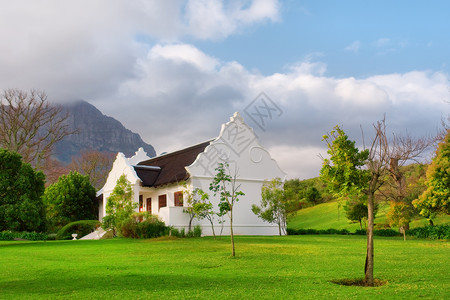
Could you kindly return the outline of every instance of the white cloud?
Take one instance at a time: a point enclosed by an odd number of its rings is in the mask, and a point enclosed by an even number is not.
[[[164,41],[171,43],[183,37],[193,37],[197,39],[211,39],[224,38],[254,24],[267,21],[275,21],[278,15],[279,5],[277,1],[236,1],[223,3],[218,1],[149,1],[143,0],[129,1],[119,0],[115,1],[103,0],[93,1],[87,0],[71,1],[67,0],[55,1],[45,0],[19,1],[1,1],[0,6],[0,89],[12,87],[45,89],[52,99],[62,99],[81,98],[90,99],[107,95],[116,92],[117,85],[131,76],[135,65],[147,53],[146,44]],[[173,46],[163,48],[166,53],[158,53],[161,57],[169,55],[179,55],[181,60],[188,60],[208,68],[214,68],[214,58],[205,63],[195,50],[185,45]]]
[[[359,79],[351,77],[345,78],[326,77],[323,70],[326,66],[322,63],[305,62],[296,64],[285,73],[277,73],[267,76],[247,70],[237,62],[220,62],[191,45],[176,44],[174,49],[188,49],[189,56],[180,50],[178,55],[157,56],[152,54],[173,46],[165,44],[153,47],[145,58],[139,60],[136,75],[121,85],[121,93],[106,100],[115,102],[110,106],[102,105],[102,110],[120,119],[130,128],[141,133],[145,140],[151,142],[160,152],[173,150],[217,136],[221,124],[227,121],[234,111],[240,111],[259,136],[262,144],[271,149],[271,153],[288,173],[288,177],[300,177],[317,176],[320,166],[317,153],[326,154],[321,137],[336,124],[342,125],[351,138],[361,142],[360,124],[364,129],[366,137],[370,137],[372,124],[387,114],[388,130],[404,133],[407,129],[415,134],[432,133],[439,124],[442,111],[449,108],[443,100],[448,94],[446,75],[438,72],[417,71],[400,74],[388,74]],[[262,90],[283,110],[282,116],[267,120],[264,132],[242,112]],[[133,105],[128,104],[127,99],[133,99]]]
[[[355,41],[353,42],[346,47],[345,46],[345,50],[350,51],[355,53],[359,52],[359,48],[360,49],[362,45],[360,41]]]
[[[386,113],[389,127],[396,132],[407,130],[419,134],[433,131],[448,107],[447,75],[439,72],[417,71],[398,74],[387,74],[363,78],[335,78],[326,75],[327,67],[316,54],[288,67],[285,71],[266,76],[247,69],[237,61],[221,61],[196,47],[193,40],[224,38],[254,24],[277,21],[280,7],[277,1],[238,1],[222,3],[215,1],[86,1],[7,1],[0,5],[0,89],[15,87],[24,89],[37,88],[46,90],[51,99],[59,100],[81,98],[88,100],[104,112],[118,119],[131,129],[139,133],[160,152],[173,150],[214,137],[219,133],[220,127],[235,111],[243,111],[260,92],[265,91],[284,112],[281,116],[268,121],[264,132],[247,120],[290,177],[304,178],[318,175],[317,152],[324,147],[320,137],[337,124],[341,124],[353,139],[360,139],[359,125],[370,131],[370,125]],[[190,44],[182,42],[180,37],[188,37]]]
[[[256,23],[267,21],[275,21],[278,19],[279,9],[278,1],[274,0],[233,1],[225,4],[223,1],[215,0],[190,0],[186,6],[186,16],[189,34],[202,39],[210,39],[225,38],[243,27]]]

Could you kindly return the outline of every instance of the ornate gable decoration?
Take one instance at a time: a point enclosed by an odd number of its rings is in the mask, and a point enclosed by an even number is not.
[[[257,169],[267,169],[268,163],[270,170],[276,164],[277,174],[280,177],[284,177],[284,172],[281,171],[275,161],[271,158],[269,154],[259,143],[256,135],[254,134],[253,129],[248,126],[237,111],[225,125],[223,123],[219,136],[206,148],[204,152],[199,155],[192,165],[187,168],[191,175],[211,177],[215,175],[215,169],[219,163],[228,162],[232,170],[236,169],[242,177],[253,178],[265,177],[267,172],[263,172],[259,174],[255,174]]]

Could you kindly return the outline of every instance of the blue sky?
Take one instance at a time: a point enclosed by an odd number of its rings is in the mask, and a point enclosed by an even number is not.
[[[40,89],[46,91],[50,100],[59,104],[84,98],[106,114],[115,118],[155,147],[157,153],[172,151],[206,140],[219,134],[221,124],[226,122],[238,110],[259,136],[261,144],[267,148],[290,178],[309,178],[318,175],[322,163],[318,155],[327,153],[321,136],[338,124],[361,146],[361,126],[370,137],[372,123],[386,116],[388,132],[418,136],[433,135],[450,112],[449,69],[450,38],[449,1],[346,1],[243,0],[227,1],[212,0],[130,1],[53,0],[17,1],[0,0],[0,88]],[[280,108],[282,114],[267,121],[263,129],[244,113],[262,91]]]
[[[448,13],[450,9],[450,2],[446,1],[287,1],[281,3],[280,16],[279,21],[265,23],[245,29],[241,32],[224,40],[198,42],[199,48],[223,61],[237,60],[248,69],[256,69],[265,75],[284,71],[285,67],[302,60],[323,61],[327,63],[327,75],[340,77],[345,76],[363,77],[383,73],[403,72],[427,69],[449,71],[448,58],[450,51],[450,23]]]

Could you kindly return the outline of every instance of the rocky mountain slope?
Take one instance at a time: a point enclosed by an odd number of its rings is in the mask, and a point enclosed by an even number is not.
[[[96,107],[85,101],[77,101],[64,107],[69,115],[68,121],[70,130],[78,129],[79,133],[68,136],[56,145],[55,150],[55,155],[58,160],[66,163],[70,162],[73,156],[78,156],[81,150],[94,150],[113,153],[122,152],[128,157],[132,155],[137,151],[139,147],[143,147],[150,157],[155,156],[155,151],[152,145],[145,143],[138,134],[126,129],[118,120],[102,114]]]

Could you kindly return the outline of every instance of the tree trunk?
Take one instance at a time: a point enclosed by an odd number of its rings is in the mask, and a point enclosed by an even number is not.
[[[374,193],[369,193],[368,198],[368,214],[367,237],[367,249],[365,269],[365,286],[373,286],[374,284],[373,272],[374,268],[374,248],[373,241],[374,219]]]
[[[209,215],[208,219],[210,222],[211,226],[214,239],[216,239],[216,237],[214,227],[213,221],[211,217]]]
[[[230,232],[232,248],[232,257],[235,257],[235,246],[234,242],[233,225],[233,211],[231,208],[230,213]]]
[[[191,217],[189,221],[188,230],[188,232],[191,232],[191,228],[192,222],[194,217]]]
[[[281,221],[280,219],[278,223],[279,235],[281,236],[282,235],[281,228]]]
[[[428,219],[429,221],[430,226],[434,226],[434,223],[431,218]]]

